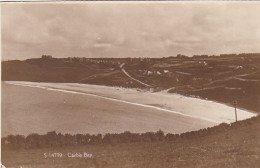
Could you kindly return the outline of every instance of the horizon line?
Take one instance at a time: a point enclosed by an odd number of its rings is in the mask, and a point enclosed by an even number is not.
[[[48,55],[44,54],[39,57],[32,57],[24,59],[2,59],[1,57],[1,61],[10,61],[17,60],[22,61],[30,59],[39,59],[43,57],[41,56],[52,56],[50,57],[59,59],[70,58],[79,58],[96,59],[125,59],[129,58],[136,59],[148,59],[146,58],[155,59],[160,59],[174,57],[174,58],[183,57],[188,58],[201,57],[205,56],[206,57],[213,57],[228,56],[237,55],[235,56],[244,55],[255,55],[260,54],[260,52],[254,52],[252,53],[225,53],[216,55],[214,54],[210,55],[206,54],[199,54],[191,55],[193,56],[183,54],[171,55],[163,57],[129,57],[81,57],[74,56],[68,57],[56,57],[52,55]]]

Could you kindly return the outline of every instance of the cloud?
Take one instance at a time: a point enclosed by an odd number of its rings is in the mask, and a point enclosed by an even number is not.
[[[211,54],[249,52],[260,52],[259,44],[260,42],[260,24],[257,19],[260,14],[260,3],[230,2],[210,2],[206,3],[200,2],[195,3],[191,2],[107,2],[58,3],[7,3],[2,5],[2,53],[3,59],[24,59],[32,57],[39,57],[43,54],[51,54],[55,57],[65,57],[69,56],[88,57],[137,57],[141,56],[160,57],[179,54],[179,53],[188,55],[199,54]]]

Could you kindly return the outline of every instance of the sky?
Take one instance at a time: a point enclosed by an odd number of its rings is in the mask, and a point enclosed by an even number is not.
[[[217,55],[224,53],[253,53],[260,52],[260,2],[147,2],[106,2],[45,3],[2,3],[1,8],[1,26],[2,60],[22,59],[42,57],[40,55],[51,55],[58,58],[65,57],[87,57],[91,58],[108,57],[163,57],[174,56],[178,54],[183,54],[189,56],[200,54]]]

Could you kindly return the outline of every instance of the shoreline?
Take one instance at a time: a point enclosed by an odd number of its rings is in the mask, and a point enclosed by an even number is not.
[[[9,84],[16,85],[20,86],[31,87],[44,89],[52,91],[57,91],[66,93],[77,94],[81,95],[92,96],[108,100],[115,101],[128,104],[144,107],[148,108],[152,108],[156,110],[173,113],[179,115],[183,115],[181,116],[188,117],[203,120],[214,123],[218,124],[216,123],[218,122],[204,118],[188,115],[183,114],[183,113],[171,110],[156,106],[151,105],[141,104],[133,102],[130,102],[114,98],[110,97],[108,97],[100,95],[87,93],[83,92],[79,92],[71,90],[67,90],[54,88],[48,87],[43,87],[35,85],[22,84],[12,83],[6,83]]]
[[[168,112],[183,116],[192,118],[199,119],[213,123],[218,124],[223,122],[230,123],[234,121],[234,109],[231,107],[221,103],[210,100],[201,99],[199,98],[189,97],[177,94],[171,94],[162,92],[158,92],[140,91],[136,89],[131,89],[120,87],[115,87],[99,85],[84,84],[74,83],[52,83],[38,82],[16,81],[3,81],[4,83],[23,86],[39,88],[48,90],[64,92],[74,94],[79,94],[89,96],[93,96],[113,101],[130,104],[132,105],[155,109],[164,112]],[[256,114],[245,110],[237,109],[238,116],[238,120],[241,120],[256,116]]]

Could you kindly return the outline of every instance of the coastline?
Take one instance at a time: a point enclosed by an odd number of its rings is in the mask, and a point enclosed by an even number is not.
[[[136,89],[131,89],[119,87],[115,87],[96,85],[73,83],[56,83],[34,82],[12,81],[5,81],[4,83],[15,85],[25,86],[30,87],[37,87],[43,89],[71,93],[76,94],[80,94],[97,97],[113,101],[117,101],[122,103],[126,103],[134,105],[148,108],[152,108],[160,111],[169,112],[188,117],[205,120],[213,123],[218,124],[224,122],[229,123],[234,121],[234,108],[214,101],[184,96],[183,95],[158,92],[137,91]],[[241,109],[237,109],[238,120],[243,120],[252,117],[257,115],[251,112]]]

